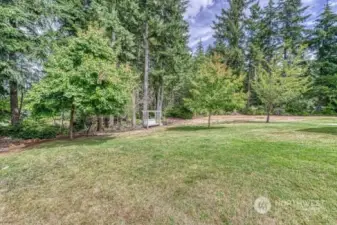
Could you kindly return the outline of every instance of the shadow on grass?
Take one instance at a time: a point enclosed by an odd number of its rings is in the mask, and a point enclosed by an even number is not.
[[[303,132],[320,133],[328,134],[337,135],[337,126],[333,127],[335,126],[329,126],[331,127],[327,127],[311,128],[299,130],[297,131]]]
[[[207,126],[180,126],[178,127],[171,127],[166,129],[169,131],[191,131],[208,130],[214,130],[225,129],[225,127],[221,127],[217,126],[212,127],[212,125],[209,129]]]
[[[97,136],[95,137],[82,137],[76,138],[73,140],[65,139],[49,141],[47,142],[38,144],[34,146],[29,146],[29,148],[47,148],[62,147],[81,146],[97,146],[111,140],[115,139],[115,137],[101,136]]]

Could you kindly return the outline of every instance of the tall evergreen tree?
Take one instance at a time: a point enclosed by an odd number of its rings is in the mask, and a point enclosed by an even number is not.
[[[258,3],[254,3],[250,8],[250,15],[246,22],[246,29],[247,41],[246,45],[248,50],[246,55],[247,67],[246,85],[247,95],[247,102],[246,106],[247,108],[251,105],[252,97],[252,82],[256,76],[256,71],[259,66],[263,60],[262,52],[263,48],[263,41],[262,37],[263,33],[263,22],[262,11]]]
[[[143,46],[143,51],[139,55],[139,59],[142,59],[139,64],[143,71],[143,112],[147,112],[150,107],[156,108],[161,111],[163,103],[164,91],[164,87],[172,84],[177,81],[176,77],[181,73],[185,65],[183,65],[187,55],[188,26],[183,16],[187,5],[186,1],[178,0],[171,0],[160,3],[154,0],[144,0],[139,2],[139,12],[138,29],[133,30],[137,40],[138,40],[139,46]],[[143,114],[143,124],[145,125],[148,115]],[[150,97],[151,93],[155,98]],[[153,99],[156,101],[151,101]]]
[[[199,41],[194,54],[194,72],[197,72],[199,68],[200,64],[204,63],[204,62],[206,55],[203,45],[202,41],[201,40]]]
[[[337,43],[337,14],[333,12],[328,2],[327,3],[322,14],[320,16],[316,23],[310,43],[311,47],[316,53],[316,58],[312,68],[314,76],[315,84],[314,90],[315,94],[319,99],[319,104],[321,105],[333,107],[334,110],[337,111]]]
[[[262,16],[263,18],[261,22],[261,31],[260,38],[262,42],[262,51],[264,56],[268,63],[269,62],[270,62],[274,55],[276,49],[280,42],[279,38],[277,37],[278,27],[278,20],[277,13],[274,0],[269,0],[268,4],[262,11]]]
[[[220,54],[223,54],[226,64],[237,74],[241,73],[244,67],[244,52],[243,48],[244,38],[245,14],[245,9],[250,5],[252,1],[248,0],[228,0],[229,6],[230,7],[222,9],[221,14],[216,17],[216,21],[213,22],[213,28],[215,32],[214,37],[216,42],[217,50]]]
[[[158,18],[159,24],[158,22],[152,38],[156,40],[156,44],[153,44],[152,50],[153,54],[151,56],[153,64],[151,73],[157,73],[153,75],[154,87],[156,94],[156,108],[158,111],[162,111],[164,98],[165,89],[168,93],[173,91],[172,87],[177,85],[177,81],[181,75],[185,73],[185,69],[188,52],[187,44],[188,38],[188,26],[183,16],[186,9],[187,2],[179,0],[170,0],[160,5],[160,9],[161,13],[159,13]]]
[[[8,0],[1,3],[0,8],[0,34],[1,38],[0,45],[0,76],[4,85],[2,89],[7,89],[5,84],[8,84],[10,97],[11,119],[11,124],[14,125],[19,124],[21,107],[19,103],[19,92],[22,91],[28,81],[34,76],[33,69],[26,63],[30,62],[33,55],[39,42],[39,30],[40,20],[43,14],[41,9],[45,7],[45,1],[41,0],[29,3],[22,0]]]
[[[308,9],[308,6],[303,6],[302,1],[300,0],[280,0],[277,7],[278,13],[279,34],[282,41],[283,55],[284,59],[288,59],[290,53],[296,55],[298,50],[300,46],[304,42],[306,33],[305,22],[311,16],[306,14],[306,10]]]
[[[202,40],[200,39],[196,47],[195,54],[197,56],[202,55],[206,54],[205,53]]]

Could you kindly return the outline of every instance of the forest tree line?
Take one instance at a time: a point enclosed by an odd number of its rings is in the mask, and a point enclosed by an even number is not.
[[[215,43],[204,50],[201,41],[195,51],[188,48],[188,23],[183,18],[189,2],[182,0],[130,0],[126,1],[100,0],[4,0],[0,6],[0,72],[1,120],[10,122],[17,133],[27,121],[44,119],[45,124],[48,118],[60,118],[63,128],[64,120],[68,120],[70,138],[73,130],[90,129],[93,123],[98,132],[125,118],[133,127],[137,126],[137,120],[146,121],[149,109],[164,113],[161,115],[189,118],[194,114],[207,114],[211,120],[211,114],[237,112],[249,114],[327,114],[332,115],[337,113],[337,18],[328,1],[313,27],[306,26],[309,18],[308,9],[300,0],[272,0],[263,8],[255,0],[228,0],[228,6],[217,17],[213,24]]]

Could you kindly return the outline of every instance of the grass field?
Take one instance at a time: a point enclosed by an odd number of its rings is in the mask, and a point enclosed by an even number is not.
[[[0,155],[0,224],[173,224],[252,224],[313,224],[337,224],[337,124],[337,118],[325,119],[316,118],[297,122],[251,123],[219,124],[210,129],[200,126],[173,127],[152,132],[138,133],[116,137],[105,137],[52,142],[18,153]],[[262,196],[270,200],[271,209],[264,214],[258,213],[254,207],[255,200]]]

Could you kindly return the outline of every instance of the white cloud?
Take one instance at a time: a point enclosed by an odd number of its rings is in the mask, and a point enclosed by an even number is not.
[[[213,39],[212,38],[213,31],[211,26],[216,14],[220,13],[221,8],[226,7],[226,0],[189,0],[189,6],[185,15],[190,25],[190,33],[189,46],[192,48],[196,46],[200,39],[207,44],[211,43]],[[326,0],[302,0],[303,5],[309,6],[309,8],[306,12],[307,14],[311,14],[311,18],[307,22],[307,26],[311,27],[314,23],[318,16],[321,12]],[[330,4],[333,10],[333,11],[337,12],[337,0],[331,0]],[[260,0],[261,7],[267,5],[269,0]],[[201,7],[205,8],[200,12]]]
[[[189,46],[193,49],[195,47],[196,47],[200,40],[204,43],[205,42],[213,38],[213,34],[208,34],[208,35],[200,37],[201,38],[190,42]]]
[[[302,2],[304,5],[309,4],[314,2],[316,0],[302,0]]]
[[[186,13],[187,15],[187,17],[193,17],[197,15],[200,10],[201,7],[206,7],[213,4],[213,0],[189,0],[188,8]]]

